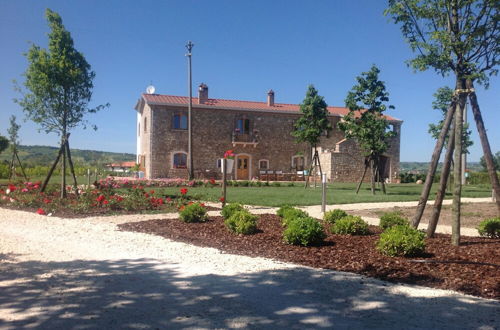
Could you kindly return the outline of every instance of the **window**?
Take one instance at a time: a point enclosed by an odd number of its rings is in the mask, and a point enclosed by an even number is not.
[[[218,159],[217,160],[217,168],[221,169],[222,167],[222,159],[220,158]]]
[[[264,159],[260,159],[262,160],[259,160],[259,169],[264,169],[262,170],[269,169],[269,160]]]
[[[305,162],[304,156],[297,155],[292,157],[292,168],[298,171],[303,171]]]
[[[146,134],[147,130],[147,119],[145,116],[144,121],[144,126],[143,124],[144,128],[144,131]]]
[[[178,152],[173,155],[173,168],[181,169],[183,168],[187,168],[187,154],[183,152]]]
[[[236,123],[235,132],[239,134],[249,134],[250,132],[250,121],[249,119],[241,118],[239,119],[237,119]]]
[[[187,130],[188,126],[188,119],[186,114],[182,113],[176,113],[178,114],[174,114],[173,121],[173,129]]]

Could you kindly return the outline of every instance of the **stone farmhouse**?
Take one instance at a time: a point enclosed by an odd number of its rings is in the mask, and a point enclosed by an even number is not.
[[[307,168],[312,155],[309,145],[305,143],[297,144],[291,134],[294,123],[300,115],[299,105],[275,103],[275,95],[272,90],[267,93],[267,102],[257,102],[208,98],[208,87],[204,84],[200,84],[197,97],[192,98],[192,131],[193,167],[196,176],[200,178],[220,178],[221,158],[227,150],[233,150],[235,157],[235,165],[231,174],[233,179],[242,180],[262,179],[263,175],[272,180],[291,180],[300,179]],[[137,161],[143,169],[147,179],[187,177],[188,151],[187,113],[189,97],[152,94],[142,94],[135,107],[137,114]],[[345,107],[328,107],[329,115],[333,130],[322,138],[319,146],[322,169],[329,181],[340,182],[354,182],[360,180],[364,167],[364,159],[355,141],[346,139],[341,131],[337,128],[337,124],[348,111]],[[388,182],[396,182],[399,177],[400,147],[400,134],[402,121],[391,117],[387,117],[392,128],[397,134],[391,141],[391,147],[383,158],[380,174]]]

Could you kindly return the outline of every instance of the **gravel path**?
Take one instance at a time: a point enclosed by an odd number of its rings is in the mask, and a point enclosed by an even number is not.
[[[160,215],[143,215],[78,219],[64,219],[41,216],[31,213],[0,209],[0,329],[34,328],[51,329],[196,328],[270,328],[303,329],[307,328],[440,329],[494,329],[499,322],[500,302],[462,295],[455,292],[392,284],[353,274],[307,268],[266,259],[223,254],[217,250],[192,246],[145,234],[117,231],[116,224],[134,220],[158,219]]]

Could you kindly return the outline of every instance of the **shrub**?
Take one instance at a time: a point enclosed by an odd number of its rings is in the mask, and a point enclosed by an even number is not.
[[[285,212],[291,209],[294,209],[294,207],[290,205],[284,204],[286,205],[283,205],[278,209],[276,213],[279,217],[283,218],[285,216]]]
[[[286,209],[281,213],[283,213],[282,222],[283,226],[287,226],[288,222],[295,219],[301,218],[305,218],[310,217],[308,213],[302,210],[295,208],[291,207]]]
[[[480,235],[480,236],[494,238],[500,238],[500,217],[496,217],[496,218],[487,219],[482,221],[478,226],[477,228]]]
[[[383,229],[385,230],[391,227],[398,225],[409,225],[409,220],[401,215],[402,214],[396,211],[397,212],[388,212],[384,214],[380,217],[380,221],[379,226]]]
[[[377,244],[377,249],[383,254],[390,256],[415,256],[424,252],[425,246],[424,233],[406,225],[397,225],[389,228],[380,235],[380,238]]]
[[[198,222],[203,222],[207,220],[208,218],[207,213],[205,208],[198,203],[194,203],[186,206],[184,208],[180,213],[180,217],[182,221],[189,223]]]
[[[281,187],[281,183],[279,182],[274,181],[271,185],[274,187]]]
[[[348,214],[344,211],[339,209],[335,209],[325,213],[323,219],[324,221],[330,224],[334,224],[337,221],[344,217],[348,216]]]
[[[299,218],[294,218],[288,221],[287,229],[284,230],[283,235],[284,241],[289,244],[306,246],[320,243],[326,236],[323,229],[322,225],[316,219],[309,217],[297,217]]]
[[[250,214],[251,213],[246,210],[235,211],[229,218],[223,221],[227,227],[233,232],[240,234],[252,234],[256,232],[257,228],[257,222],[258,216]]]
[[[368,224],[364,221],[358,216],[353,216],[349,215],[336,221],[331,227],[332,233],[336,234],[359,235],[365,235],[369,233]]]
[[[228,204],[227,204],[223,207],[221,212],[222,216],[224,219],[228,219],[231,216],[236,212],[245,210],[244,206],[242,204],[238,203],[230,203]]]

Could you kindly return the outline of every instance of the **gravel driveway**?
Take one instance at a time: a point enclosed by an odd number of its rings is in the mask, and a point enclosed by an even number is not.
[[[36,328],[49,329],[197,328],[246,328],[293,329],[324,328],[351,329],[360,328],[383,329],[494,329],[499,323],[500,302],[462,295],[455,292],[392,284],[352,274],[307,268],[266,259],[223,254],[217,250],[192,246],[145,234],[117,231],[116,224],[131,221],[138,221],[162,217],[158,215],[144,215],[79,219],[64,219],[41,216],[31,213],[0,209],[0,329]]]

